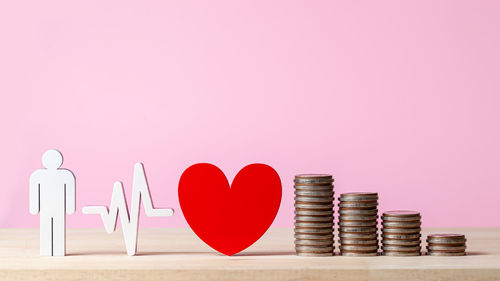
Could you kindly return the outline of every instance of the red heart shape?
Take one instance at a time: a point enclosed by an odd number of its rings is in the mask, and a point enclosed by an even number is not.
[[[280,205],[282,192],[280,177],[273,168],[264,164],[250,164],[241,169],[230,186],[223,172],[216,166],[206,163],[199,163],[191,166],[185,170],[180,178],[178,192],[179,200],[182,211],[189,225],[198,237],[215,250],[227,255],[233,255],[247,248],[257,241],[267,230],[274,220]]]

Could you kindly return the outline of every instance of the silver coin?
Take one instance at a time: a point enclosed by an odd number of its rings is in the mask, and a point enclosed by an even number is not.
[[[341,201],[366,201],[377,200],[378,198],[378,194],[376,193],[362,192],[353,192],[349,193],[342,193],[340,196]]]
[[[325,247],[333,247],[333,240],[304,240],[296,239],[295,241],[295,245],[306,246]]]
[[[427,246],[427,249],[430,251],[451,251],[456,252],[461,251],[465,251],[466,247],[467,246],[448,246],[450,247],[444,246]]]
[[[305,185],[295,184],[294,187],[295,190],[308,191],[329,191],[333,192],[333,185],[329,184],[327,185]]]
[[[382,255],[389,256],[420,256],[421,254],[421,252],[420,251],[412,252],[406,252],[388,251],[384,251],[383,250]]]
[[[339,220],[342,221],[377,221],[378,217],[377,215],[367,216],[363,215],[359,216],[360,215],[352,215],[340,214],[339,216]]]
[[[385,245],[381,248],[385,251],[394,251],[405,252],[409,252],[420,251],[422,247],[418,246],[404,246],[406,247],[400,246]]]
[[[383,233],[390,233],[403,234],[407,234],[412,233],[410,234],[420,233],[421,229],[422,228],[393,228],[385,227],[381,229]]]
[[[296,245],[295,248],[296,251],[304,252],[317,253],[333,252],[333,246],[324,246],[326,247],[318,246],[319,247],[311,246],[302,246]]]
[[[393,217],[411,217],[420,216],[420,213],[416,211],[402,210],[397,210],[393,211],[387,211],[383,213],[384,216]]]
[[[362,257],[365,257],[378,256],[378,252],[363,253],[351,252],[341,251],[340,254],[342,256]]]
[[[383,221],[383,223],[382,223],[384,227],[388,227],[403,228],[415,228],[420,227],[421,223],[419,222],[391,222]]]
[[[418,239],[422,236],[421,235],[420,233],[416,234],[382,234],[383,239],[390,239],[407,240]]]
[[[373,233],[377,232],[377,227],[339,227],[339,231],[343,232],[354,233]]]
[[[348,227],[368,227],[375,226],[377,225],[377,221],[339,221],[338,224],[339,226]]]
[[[320,253],[319,253],[299,252],[301,251],[297,252],[296,253],[297,256],[315,257],[320,257],[333,256],[334,254],[332,250],[332,252]]]
[[[304,216],[333,216],[333,210],[321,211],[322,210],[314,211],[308,211],[296,210],[293,212],[297,215]]]
[[[294,182],[304,184],[304,183],[309,184],[313,184],[320,183],[318,184],[325,183],[333,183],[334,179],[331,176],[327,177],[317,176],[319,177],[313,176],[311,174],[310,178],[309,175],[306,177],[304,177],[299,175],[294,178]]]
[[[342,244],[339,248],[343,251],[347,250],[348,251],[360,251],[365,252],[370,251],[374,251],[378,249],[378,245],[365,246],[351,245],[346,245]]]
[[[355,201],[357,202],[341,202],[339,203],[339,207],[344,208],[355,208],[353,209],[360,208],[375,208],[378,206],[378,202],[377,201],[373,201],[364,203],[362,203]]]
[[[378,200],[378,197],[370,196],[366,197],[339,197],[339,201],[342,202],[359,202],[370,201],[374,201]]]
[[[382,239],[382,241],[383,245],[387,245],[404,246],[417,246],[421,244],[421,241],[419,240],[408,240],[390,239]]]
[[[339,243],[343,245],[378,245],[378,241],[377,239],[361,240],[357,239],[353,239],[341,238],[343,239],[339,239]]]
[[[332,239],[332,241],[334,237],[333,234],[296,234],[298,233],[294,234],[294,238],[298,239],[302,239],[302,240],[306,239],[311,240],[325,240]]]
[[[297,216],[296,214],[295,219],[295,221],[299,222],[332,222],[333,220],[333,216]]]
[[[382,216],[382,220],[384,221],[391,222],[420,222],[421,218],[420,216],[416,217],[392,217]]]
[[[430,246],[434,246],[451,247],[456,247],[465,246],[465,242],[461,242],[447,243],[439,243],[431,242],[427,241],[427,245]]]
[[[378,235],[375,233],[351,233],[339,232],[339,237],[343,239],[376,239]]]
[[[326,228],[297,228],[297,226],[294,230],[295,233],[298,234],[331,234],[333,233],[333,229],[332,227]]]
[[[451,240],[455,239],[457,240],[461,240],[465,239],[465,236],[461,234],[429,234],[427,237],[428,240]]]
[[[369,210],[351,210],[339,209],[339,214],[344,215],[353,215],[357,216],[364,215],[369,215],[374,216],[372,215],[377,215],[378,211],[377,209]]]
[[[297,227],[310,228],[324,228],[333,227],[333,222],[317,222],[319,223],[311,222],[295,222],[295,224],[293,224]]]
[[[427,252],[427,255],[432,256],[465,256],[466,254],[466,252]]]
[[[427,242],[431,243],[440,244],[454,244],[465,243],[467,239],[463,238],[436,238],[429,236],[427,238]]]
[[[328,203],[328,202],[332,203],[333,201],[333,197],[310,197],[300,196],[296,196],[295,198],[295,202],[299,203],[304,202],[313,202],[324,203],[322,202]]]
[[[294,193],[295,195],[299,196],[303,196],[320,197],[333,197],[334,193],[333,191],[318,191],[300,190],[295,190]]]
[[[333,210],[333,204],[330,203],[329,205],[328,203],[322,204],[309,204],[299,203],[295,203],[294,205],[296,209],[303,210]]]

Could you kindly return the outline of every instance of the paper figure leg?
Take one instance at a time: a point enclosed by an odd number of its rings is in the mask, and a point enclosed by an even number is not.
[[[65,216],[57,217],[57,216],[53,218],[53,256],[65,256],[65,232],[66,228],[65,223]]]
[[[49,216],[45,216],[41,215],[40,218],[40,255],[43,256],[52,256],[52,218]]]

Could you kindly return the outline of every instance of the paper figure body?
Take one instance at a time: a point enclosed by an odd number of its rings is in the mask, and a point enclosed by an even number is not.
[[[140,211],[141,199],[143,200],[144,208],[147,216],[172,216],[174,212],[173,209],[155,209],[153,205],[143,165],[142,163],[135,163],[134,170],[132,193],[131,210],[130,217],[122,182],[115,182],[113,189],[109,211],[106,206],[87,206],[82,209],[83,214],[100,214],[103,222],[105,229],[109,234],[116,230],[117,219],[119,214],[127,253],[129,255],[135,255],[137,250],[137,245],[138,227]]]
[[[63,162],[63,155],[57,150],[52,149],[45,152],[42,157],[42,163],[45,168],[37,170],[31,174],[29,186],[30,206],[30,213],[35,214],[40,213],[40,256],[65,256],[66,214],[72,214],[75,210],[75,178],[72,172],[66,169],[59,169]]]

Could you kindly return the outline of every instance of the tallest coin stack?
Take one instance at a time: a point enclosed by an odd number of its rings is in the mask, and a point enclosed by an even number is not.
[[[333,200],[334,196],[333,187],[333,179],[331,175],[319,174],[302,174],[295,176],[294,182],[295,194],[295,247],[297,255],[302,256],[332,256],[334,252],[333,239]]]

